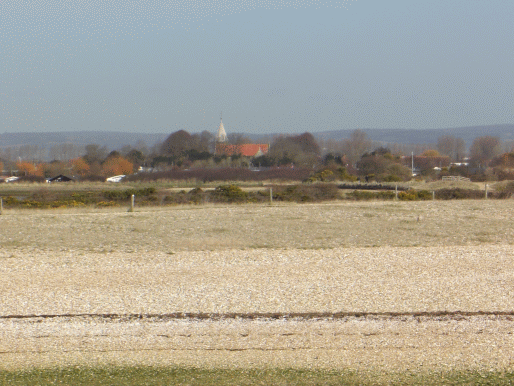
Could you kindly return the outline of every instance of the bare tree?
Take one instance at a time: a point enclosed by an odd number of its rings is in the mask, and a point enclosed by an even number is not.
[[[44,148],[38,145],[23,145],[17,148],[17,154],[16,158],[19,160],[34,162],[42,161],[44,158],[45,152]]]
[[[14,150],[12,147],[8,147],[6,148],[2,148],[4,149],[0,150],[0,157],[7,161],[14,161],[15,157],[14,154]]]
[[[350,163],[353,165],[360,159],[363,154],[372,149],[372,142],[364,131],[360,129],[357,129],[352,132],[349,139],[343,140],[343,151]]]
[[[239,145],[252,143],[252,141],[247,137],[242,134],[238,133],[232,133],[228,135],[228,140],[229,144],[235,145]]]
[[[499,138],[490,136],[482,136],[484,137],[479,137],[474,140],[470,148],[470,156],[473,163],[478,166],[486,166],[489,161],[495,157],[501,154],[502,150],[502,144]]]
[[[80,156],[84,153],[84,148],[80,146],[74,144],[68,143],[63,143],[65,144],[60,144],[52,146],[49,151],[49,155],[51,160],[65,161],[76,158]]]
[[[193,137],[193,148],[198,151],[201,152],[210,152],[210,153],[214,152],[214,144],[215,142],[214,135],[208,131],[204,130],[206,131],[203,131],[199,134],[194,134]]]
[[[147,156],[149,153],[149,151],[145,141],[140,139],[140,140],[137,141],[133,148],[139,151],[144,155]]]
[[[458,161],[463,158],[465,153],[466,149],[465,143],[463,139],[448,135],[445,135],[438,138],[437,143],[437,149],[440,153],[449,157],[454,161]]]
[[[514,142],[513,140],[509,140],[504,142],[503,152],[507,153],[511,153],[514,152]]]
[[[299,165],[311,167],[320,161],[320,157],[321,151],[318,144],[312,134],[307,132],[302,134],[294,136],[280,136],[274,139],[271,145],[268,155],[277,164],[287,164],[292,163]]]
[[[85,146],[85,151],[86,153],[83,158],[87,163],[91,165],[94,163],[101,163],[106,157],[108,153],[108,151],[106,147],[105,146],[101,147],[97,144],[90,144]]]

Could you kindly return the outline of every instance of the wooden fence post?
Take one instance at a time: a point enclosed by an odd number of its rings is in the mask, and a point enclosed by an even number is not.
[[[432,191],[432,200],[435,200],[435,191]]]
[[[489,198],[488,197],[488,186],[486,182],[485,187],[485,199]]]
[[[396,183],[395,188],[395,200],[398,200],[398,186]]]
[[[272,191],[272,187],[270,187],[270,197],[269,195],[270,200],[270,204],[272,204],[273,200]]]
[[[135,196],[133,193],[131,196],[131,203],[130,207],[129,212],[133,212],[134,210],[134,206]]]
[[[3,209],[3,198],[0,198],[0,215],[2,215]]]

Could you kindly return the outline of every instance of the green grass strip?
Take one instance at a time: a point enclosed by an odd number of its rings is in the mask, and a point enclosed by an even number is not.
[[[46,369],[35,369],[16,371],[0,371],[0,385],[139,385],[242,385],[276,385],[280,386],[291,385],[440,385],[514,385],[514,373],[510,372],[492,371],[487,372],[473,371],[382,373],[361,372],[353,371],[282,369],[204,369],[176,367],[77,367]]]

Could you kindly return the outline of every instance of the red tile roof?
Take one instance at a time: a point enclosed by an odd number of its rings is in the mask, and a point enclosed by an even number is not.
[[[223,154],[229,156],[239,154],[243,156],[251,157],[256,155],[260,150],[263,154],[267,154],[269,149],[269,144],[247,144],[233,145],[217,143],[216,146],[216,154]]]

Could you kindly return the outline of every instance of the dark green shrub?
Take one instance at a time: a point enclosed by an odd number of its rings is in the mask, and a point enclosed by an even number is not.
[[[110,191],[102,191],[102,196],[107,199],[112,200],[121,200],[126,199],[131,196],[126,194],[127,191],[116,190],[112,190]]]
[[[510,182],[505,186],[504,191],[512,193],[514,193],[514,182]]]
[[[24,200],[22,203],[23,207],[30,208],[40,208],[44,206],[41,202],[33,200]]]
[[[391,174],[384,176],[382,179],[382,181],[387,182],[400,182],[404,180],[402,178],[398,176],[393,174]]]
[[[484,198],[485,194],[483,191],[467,189],[455,188],[453,189],[443,189],[436,191],[436,198],[445,200],[458,199],[479,199]]]
[[[113,201],[107,201],[109,202],[104,201],[101,201],[97,203],[98,208],[99,207],[111,207],[118,206],[119,204]]]
[[[216,201],[227,202],[244,202],[248,197],[248,193],[243,191],[242,189],[235,185],[222,185],[215,188],[211,195]]]
[[[373,200],[393,200],[395,197],[395,191],[373,191],[359,190],[355,190],[352,192],[347,194],[347,198],[350,199],[359,201],[360,200],[366,201]]]
[[[205,195],[203,191],[200,187],[196,187],[198,188],[194,188],[188,192],[189,201],[192,203],[198,204],[202,202],[204,198]]]
[[[390,200],[395,199],[395,192],[393,191],[379,191],[375,194],[377,194],[377,198],[383,200]]]
[[[346,168],[347,167],[338,167],[335,174],[338,179],[342,181],[353,181],[351,182],[357,181],[358,178],[355,176],[351,174],[349,174]]]
[[[273,186],[273,199],[280,201],[301,202],[313,202],[339,199],[338,187],[332,184],[327,184],[317,183],[319,184],[307,185]]]
[[[20,201],[16,198],[11,196],[6,196],[8,197],[3,197],[3,201],[4,205],[9,206],[11,206],[19,204]]]
[[[495,192],[488,192],[488,198],[500,199],[504,199],[511,198],[513,194],[512,192],[503,190],[505,191]],[[485,196],[485,193],[484,194]]]
[[[377,199],[378,197],[377,192],[371,191],[365,191],[355,190],[352,192],[347,194],[347,197],[354,200],[370,200]]]
[[[121,200],[126,200],[130,199],[133,194],[137,197],[147,197],[151,195],[156,193],[156,187],[148,187],[146,188],[136,189],[116,190],[102,191],[102,196],[107,199],[120,201]]]
[[[328,169],[326,169],[318,171],[311,176],[307,178],[304,182],[310,183],[318,181],[323,181],[321,182],[328,181],[329,179],[333,180],[334,178],[334,174],[332,170]]]
[[[85,204],[89,204],[96,203],[97,199],[97,198],[93,192],[75,192],[70,195],[70,197],[73,201],[78,202]]]
[[[432,192],[425,190],[420,190],[422,191],[417,191],[417,198],[421,200],[432,200],[433,197]]]

